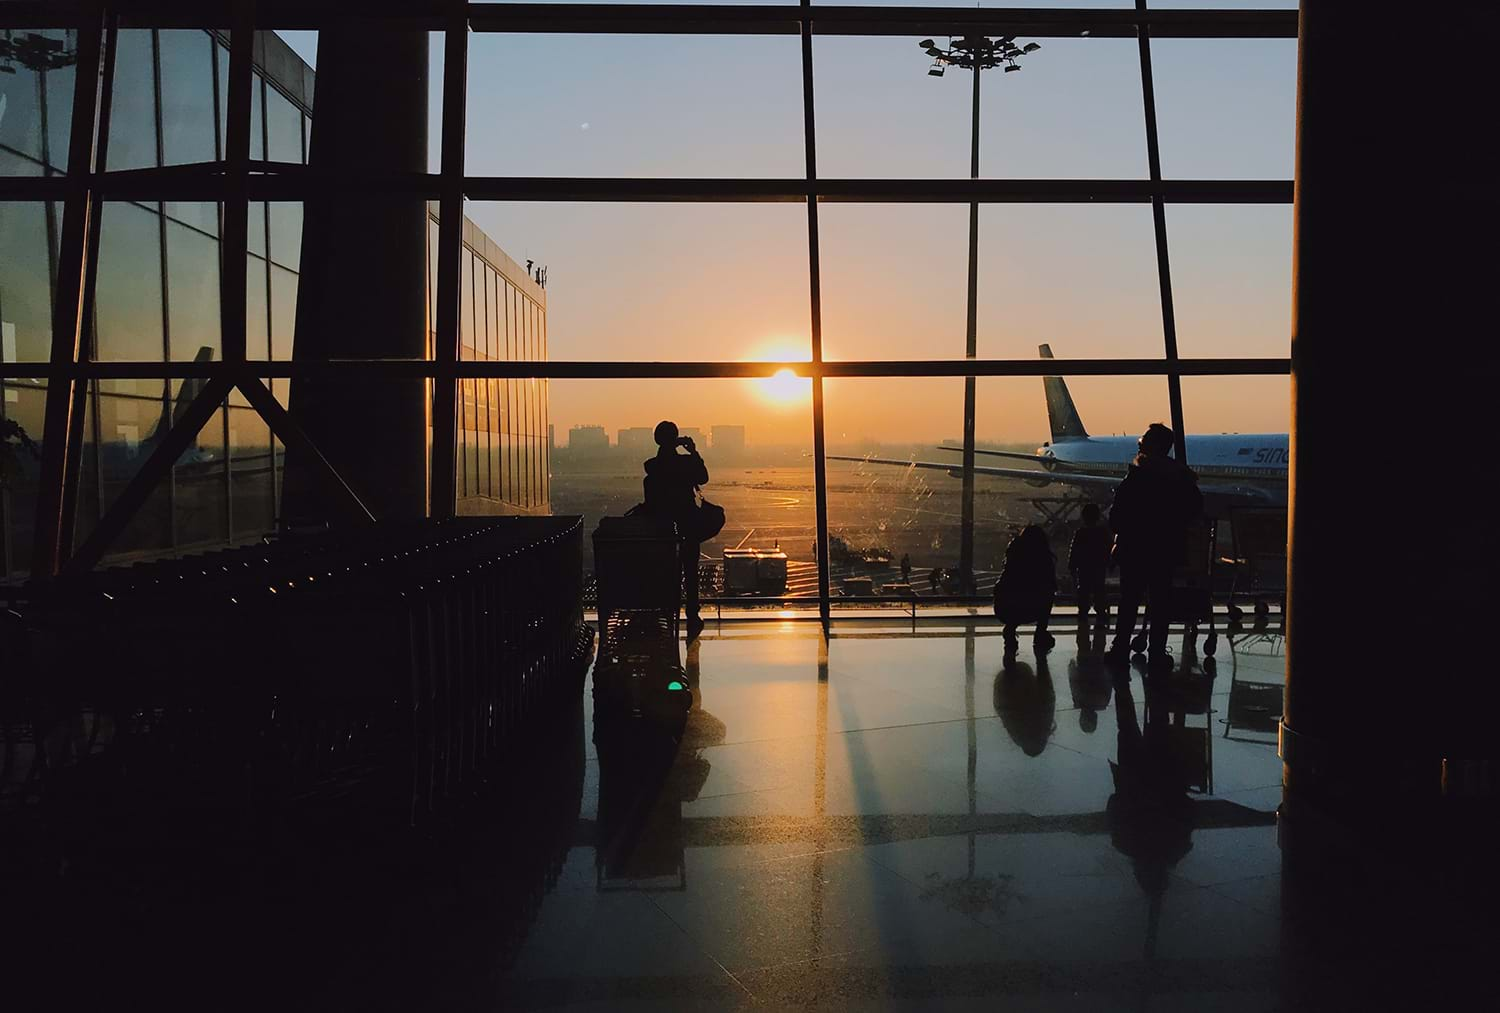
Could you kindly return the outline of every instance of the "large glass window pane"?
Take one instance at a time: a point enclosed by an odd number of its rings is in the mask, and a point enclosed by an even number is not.
[[[1221,559],[1244,561],[1223,566],[1223,592],[1231,575],[1241,591],[1275,602],[1285,586],[1285,511],[1288,501],[1290,457],[1290,379],[1286,376],[1191,376],[1182,378],[1183,411],[1188,435],[1188,464],[1198,473],[1207,511],[1218,520],[1218,545]]]
[[[1028,358],[1036,355],[1040,344],[1049,344],[1058,358],[1164,357],[1160,294],[1152,214],[1147,205],[1031,204],[981,205],[979,220],[978,350],[981,357]]]
[[[161,381],[113,381],[101,392],[99,400],[99,463],[101,476],[100,511],[108,511],[150,454],[153,447],[170,424],[173,412],[168,385]],[[161,482],[111,546],[112,555],[123,557],[143,553],[158,553],[172,547],[171,482]],[[78,523],[80,537],[86,537],[98,520],[80,515]]]
[[[726,509],[727,523],[720,535],[703,546],[702,565],[718,573],[725,549],[737,546],[785,553],[789,561],[786,595],[815,594],[817,583],[812,551],[815,526],[811,438],[810,381],[780,378],[763,380],[558,380],[547,383],[550,416],[535,420],[513,463],[527,473],[526,486],[538,506],[546,505],[546,473],[547,423],[555,423],[559,446],[552,458],[551,510],[559,514],[582,514],[586,531],[593,531],[602,515],[618,516],[642,500],[643,462],[657,452],[650,431],[663,417],[675,421],[684,433],[693,436],[710,475],[703,494]],[[746,450],[721,458],[715,453],[710,436],[714,425],[744,425]],[[585,544],[586,568],[592,569],[591,545]],[[745,586],[738,593],[754,593],[758,588]]]
[[[160,228],[159,215],[134,203],[106,203],[101,210],[99,260],[95,298],[96,356],[102,360],[160,361],[165,358],[163,322]]]
[[[1249,178],[1292,179],[1294,166],[1296,69],[1296,41],[1292,39],[1160,39],[1152,41],[1152,57],[1163,175],[1168,178]]]
[[[477,34],[470,38],[468,94],[513,96],[500,117],[487,102],[469,103],[466,142],[467,173],[527,176],[780,177],[800,175],[804,169],[800,53],[797,37],[695,37],[568,36]]]
[[[809,354],[808,253],[805,207],[795,204],[595,204],[469,202],[468,216],[495,244],[485,254],[515,288],[546,304],[555,316],[547,323],[551,357],[560,360],[669,360],[806,358]],[[548,288],[544,291],[527,273],[528,260],[532,269],[549,268]],[[520,320],[512,320],[512,349],[519,345]]]
[[[143,29],[125,29],[118,33],[114,79],[112,91],[107,166],[111,169],[128,169],[158,165],[157,135],[156,86],[154,70],[153,31]]]
[[[300,259],[304,218],[304,208],[301,202],[270,202],[269,207],[270,237],[270,255],[274,262],[295,271],[300,269]]]
[[[295,332],[297,299],[299,279],[297,275],[274,264],[271,269],[271,353],[273,358],[284,360],[292,357]]]
[[[958,592],[961,587],[963,378],[827,380],[829,515],[834,588],[853,598],[900,581],[900,560],[910,558],[913,590],[922,597]],[[1011,536],[1027,524],[1041,524],[1052,542],[1060,577],[1066,577],[1066,549],[1082,506],[1093,499],[1107,506],[1112,487],[1093,481],[1072,482],[1024,457],[1051,454],[1074,462],[1078,472],[1093,476],[1118,476],[1134,453],[1136,436],[1150,423],[1170,419],[1163,377],[1078,377],[1038,379],[980,377],[976,382],[976,466],[974,523],[974,579],[979,594],[991,594]],[[1066,426],[1048,403],[1072,400],[1082,431]]]
[[[7,34],[16,54],[0,65],[0,136],[0,149],[19,157],[6,158],[0,172],[6,175],[43,175],[45,166],[64,172],[68,158],[73,87],[76,71],[76,31],[59,29],[11,29]]]
[[[460,345],[459,354],[461,358],[470,359],[474,358],[475,341],[475,318],[473,273],[475,269],[475,259],[472,252],[466,248],[462,252],[460,263]]]
[[[0,202],[0,362],[45,361],[50,357],[52,286],[49,267],[48,204],[27,202]]]
[[[188,225],[211,236],[217,236],[219,232],[219,217],[221,206],[213,203],[168,201],[163,204],[167,216],[183,224]]]
[[[302,114],[299,109],[276,88],[268,86],[266,98],[266,118],[269,146],[269,160],[299,164],[303,162]]]
[[[1036,356],[1039,344],[1051,343],[1058,357],[1161,357],[1164,352],[1153,227],[1149,207],[1134,205],[1073,205],[996,204],[980,206],[976,344],[979,357],[1024,358]],[[819,207],[824,355],[830,359],[963,358],[966,346],[969,211],[967,205],[834,204]]]
[[[247,248],[250,253],[264,258],[267,254],[268,203],[264,202],[252,202],[248,203],[248,233]]]
[[[231,536],[237,540],[257,537],[273,528],[273,495],[271,471],[270,429],[254,411],[246,408],[231,408],[229,419],[230,450],[229,457],[233,526]]]
[[[1019,58],[1020,72],[985,71],[981,83],[980,170],[982,176],[1002,178],[1144,178],[1148,172],[1137,46],[1132,39],[1039,39],[1040,50]],[[971,173],[973,72],[950,66],[940,78],[928,75],[934,61],[918,48],[915,37],[820,37],[814,41],[818,135],[818,168],[823,177],[968,177]],[[946,49],[951,40],[940,38],[937,45]]]
[[[246,318],[247,340],[247,354],[249,358],[271,357],[269,324],[270,318],[269,293],[266,261],[251,255],[247,260],[247,309]]]
[[[1166,209],[1178,348],[1183,357],[1283,357],[1290,353],[1292,253],[1292,207],[1288,205],[1169,205]]]
[[[30,564],[41,462],[24,453],[16,453],[13,458],[14,470],[6,475],[6,487],[0,491],[0,576],[21,575]],[[0,418],[17,423],[29,437],[40,445],[45,415],[46,381],[26,377],[0,381]]]
[[[173,468],[174,521],[176,546],[180,548],[209,545],[225,541],[228,536],[228,488],[226,480],[227,457],[225,443],[225,408],[220,407],[198,434],[193,444]],[[185,405],[201,387],[201,381],[189,381],[181,384],[177,398],[179,404]]]
[[[76,56],[77,32],[70,30],[50,30],[40,33],[50,39],[49,47],[60,44],[61,49],[53,49],[52,67],[41,74],[40,89],[45,100],[46,139],[48,146],[45,159],[57,171],[65,171],[68,164],[71,142],[72,110],[76,77]]]
[[[212,41],[207,32],[195,30],[162,30],[159,34],[163,153],[165,164],[209,162],[216,158]]]
[[[167,267],[168,319],[171,355],[173,359],[221,358],[221,328],[219,298],[219,245],[216,240],[169,220],[167,224]]]
[[[257,73],[252,76],[250,158],[254,160],[265,160],[265,129],[264,98],[265,84],[261,75]]]

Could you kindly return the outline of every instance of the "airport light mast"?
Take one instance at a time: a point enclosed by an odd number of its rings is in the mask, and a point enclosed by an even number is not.
[[[928,74],[940,78],[949,66],[972,70],[973,74],[972,112],[971,179],[979,179],[980,71],[1002,67],[1005,73],[1021,70],[1018,58],[1041,48],[1037,43],[1016,44],[1013,35],[992,39],[982,36],[966,36],[950,40],[947,49],[939,48],[932,39],[924,39],[918,45],[934,60]],[[974,565],[975,444],[976,380],[971,374],[965,378],[960,556],[959,570],[962,594],[975,594]],[[966,359],[977,358],[977,296],[978,202],[970,203]]]

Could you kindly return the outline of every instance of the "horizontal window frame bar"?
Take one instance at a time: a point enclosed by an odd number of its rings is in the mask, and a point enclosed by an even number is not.
[[[89,379],[177,379],[227,377],[356,379],[365,380],[398,377],[451,378],[639,379],[766,378],[788,368],[801,377],[819,376],[828,379],[957,377],[1290,375],[1290,357],[1237,358],[1129,359],[1009,359],[786,361],[649,361],[459,360],[448,365],[430,360],[337,360],[317,362],[286,360],[254,360],[243,363],[195,362],[88,361],[54,368],[48,363],[0,363],[0,379],[33,380],[71,377]]]
[[[858,5],[608,4],[469,3],[467,13],[470,30],[476,33],[547,34],[754,35],[798,36],[805,21],[814,35],[878,37],[962,34],[1021,35],[1033,38],[1135,38],[1143,25],[1154,38],[1297,38],[1297,10],[1182,9],[1178,10],[1020,8],[907,8]],[[357,22],[407,26],[413,30],[442,31],[447,24],[440,8],[421,9],[407,0],[365,0],[352,7],[344,0],[261,0],[255,16],[258,29],[316,30],[333,23]],[[227,4],[215,21],[198,0],[124,0],[107,5],[125,27],[188,28],[230,28]],[[101,2],[13,0],[0,5],[0,28],[77,27],[98,14]]]
[[[888,179],[543,177],[468,176],[464,181],[464,197],[471,201],[527,203],[804,203],[813,196],[822,203],[1053,203],[1148,204],[1157,199],[1169,204],[1292,204],[1294,193],[1293,181],[1270,179],[1031,179],[1027,178],[935,179],[899,178]],[[81,181],[70,177],[0,177],[0,201],[58,201],[89,180],[100,200],[220,202],[236,190],[225,173],[185,173],[169,166],[158,175],[142,170],[98,173]],[[385,195],[392,198],[437,199],[440,177],[430,174],[327,174],[301,171],[248,176],[242,189],[251,200],[298,202],[324,195]]]

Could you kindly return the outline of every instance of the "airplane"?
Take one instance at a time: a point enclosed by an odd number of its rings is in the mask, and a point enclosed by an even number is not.
[[[1029,462],[1034,468],[975,465],[974,474],[1021,480],[1035,487],[1060,486],[1080,491],[1089,499],[1107,500],[1126,473],[1138,450],[1136,436],[1090,436],[1062,376],[1045,376],[1043,380],[1051,438],[1033,454],[976,448],[975,455]],[[1197,474],[1208,514],[1226,518],[1230,509],[1241,507],[1283,507],[1287,502],[1289,463],[1289,435],[1281,434],[1187,435],[1184,440],[1189,465]],[[948,462],[828,455],[833,460],[945,471],[955,478],[962,478],[962,466]],[[1039,345],[1041,358],[1054,358],[1049,344]],[[962,448],[944,444],[936,449],[961,453]]]

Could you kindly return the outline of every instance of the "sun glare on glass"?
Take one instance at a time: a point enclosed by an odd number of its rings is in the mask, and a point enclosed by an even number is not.
[[[772,405],[787,406],[805,403],[810,397],[812,379],[798,376],[792,368],[786,367],[775,371],[771,376],[753,381],[762,399]],[[769,344],[754,353],[753,359],[771,362],[804,361],[810,358],[805,343],[784,340]]]

